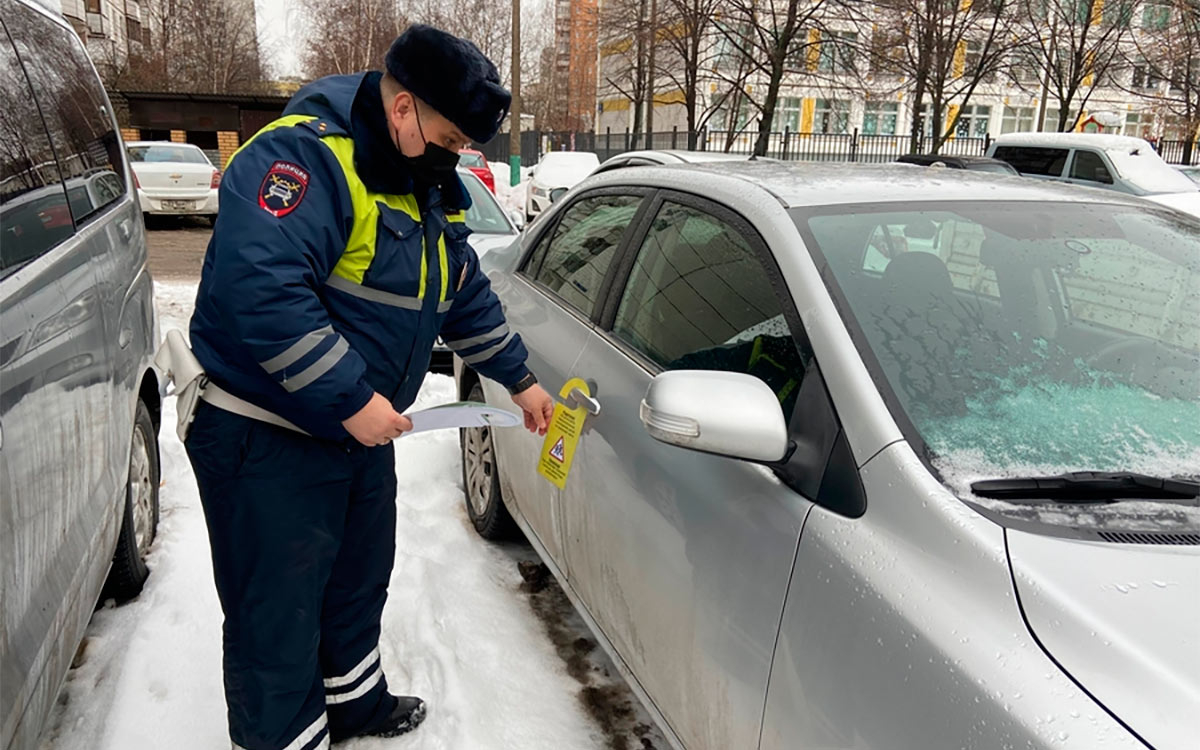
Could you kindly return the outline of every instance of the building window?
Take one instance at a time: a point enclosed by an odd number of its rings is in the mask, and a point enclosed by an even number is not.
[[[1047,107],[1043,122],[1043,131],[1056,132],[1059,130],[1059,123],[1060,109]]]
[[[857,45],[857,32],[840,31],[831,34],[829,40],[820,43],[818,63],[818,71],[826,73],[841,74],[847,74],[855,72],[855,52]]]
[[[778,129],[786,129],[794,132],[799,130],[802,105],[802,99],[795,97],[784,97],[779,100],[779,106],[776,120]]]
[[[101,7],[101,0],[86,0],[86,13],[95,13],[97,14],[102,12]]]
[[[1006,107],[1004,109],[1001,129],[1001,133],[1024,132],[1030,132],[1035,129],[1036,117],[1036,110],[1031,107]]]
[[[1152,113],[1148,112],[1132,112],[1127,114],[1123,134],[1129,136],[1144,138],[1148,138],[1152,137],[1154,124],[1154,117]]]
[[[849,104],[848,100],[830,99],[817,99],[815,103],[814,118],[814,131],[820,133],[843,134],[848,133],[849,113]]]
[[[1142,21],[1143,28],[1157,30],[1165,29],[1170,21],[1172,10],[1172,0],[1146,0],[1143,10]]]
[[[897,130],[898,104],[894,102],[886,102],[868,101],[865,106],[862,129],[863,135],[895,135]]]
[[[973,137],[982,138],[986,136],[988,132],[991,112],[991,107],[984,105],[969,105],[961,109],[955,132],[957,137],[964,138]]]
[[[1134,89],[1150,90],[1157,88],[1161,81],[1156,72],[1149,64],[1144,61],[1133,66],[1131,84]]]

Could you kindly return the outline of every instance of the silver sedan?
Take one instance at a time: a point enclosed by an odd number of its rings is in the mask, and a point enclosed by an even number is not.
[[[529,347],[533,372],[585,420],[574,452],[517,429],[463,432],[467,514],[487,538],[519,529],[535,547],[671,741],[686,750],[746,748],[1192,748],[1198,733],[1200,674],[1200,226],[1196,219],[1116,194],[949,170],[726,163],[616,171],[582,183],[516,244],[484,260],[511,324]],[[505,389],[455,362],[461,395],[504,405]],[[548,459],[567,474],[561,490],[536,471]]]

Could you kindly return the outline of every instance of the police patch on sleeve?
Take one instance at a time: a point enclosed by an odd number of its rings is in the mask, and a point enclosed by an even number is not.
[[[275,161],[264,178],[259,191],[259,206],[276,217],[284,217],[296,208],[305,196],[309,181],[309,174],[307,170],[291,162],[283,161]]]

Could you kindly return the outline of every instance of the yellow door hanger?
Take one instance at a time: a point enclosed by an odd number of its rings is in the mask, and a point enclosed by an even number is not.
[[[587,413],[583,407],[569,407],[560,402],[555,404],[553,415],[539,457],[538,473],[560,489],[564,489]],[[559,394],[561,399],[567,399],[572,390],[578,389],[586,396],[591,397],[590,389],[584,379],[572,378],[564,385]]]

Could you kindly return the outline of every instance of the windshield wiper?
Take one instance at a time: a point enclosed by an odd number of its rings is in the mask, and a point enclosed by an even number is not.
[[[971,485],[972,492],[981,497],[1014,501],[1035,499],[1074,504],[1109,503],[1125,500],[1153,500],[1200,507],[1200,482],[1181,479],[1164,478],[1129,472],[1071,472],[1055,476],[1006,478],[977,481]]]

